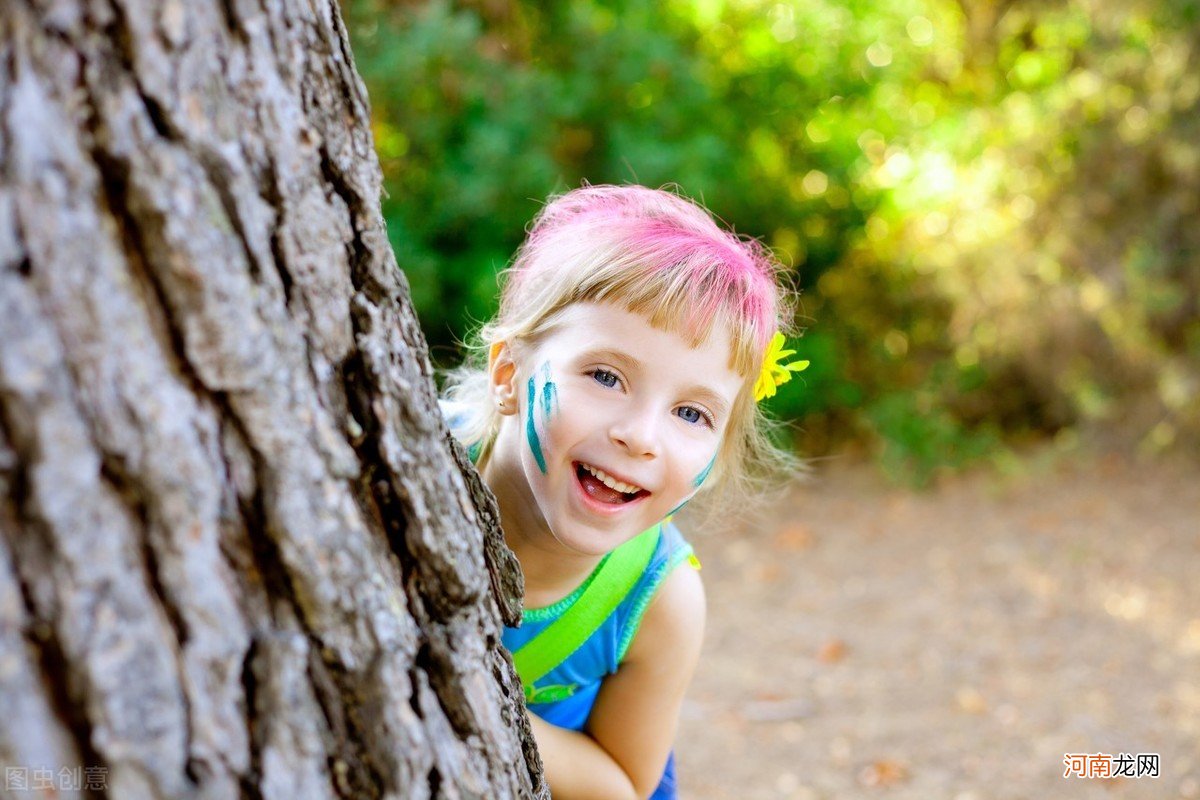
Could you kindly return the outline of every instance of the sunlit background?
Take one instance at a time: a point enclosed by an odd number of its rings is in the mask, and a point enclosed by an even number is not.
[[[694,536],[711,604],[703,659],[684,711],[678,746],[685,798],[836,798],[1200,798],[1200,469],[1200,73],[1200,2],[941,0],[422,2],[347,1],[344,11],[372,103],[375,140],[386,177],[385,218],[438,366],[459,361],[458,341],[496,310],[496,280],[546,195],[589,183],[675,184],[741,233],[762,239],[792,270],[802,293],[800,354],[813,365],[770,403],[818,474],[757,523],[731,535]],[[1064,780],[1064,753],[1160,753],[1161,779]]]
[[[496,309],[496,279],[546,195],[588,182],[676,184],[742,233],[760,238],[796,271],[806,332],[798,347],[814,365],[774,401],[777,415],[796,421],[800,450],[818,456],[850,441],[865,445],[891,473],[917,483],[1022,441],[1107,429],[1144,453],[1196,446],[1200,426],[1200,3],[1190,2],[998,2],[994,0],[776,3],[739,1],[518,3],[505,0],[451,3],[350,0],[344,9],[372,104],[376,142],[385,173],[387,227],[439,366],[457,361],[456,340]]]

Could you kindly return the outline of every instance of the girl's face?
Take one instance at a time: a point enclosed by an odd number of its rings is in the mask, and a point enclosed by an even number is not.
[[[678,334],[652,327],[646,318],[610,304],[577,303],[560,312],[553,328],[514,362],[500,357],[492,367],[493,392],[508,404],[493,459],[498,473],[493,489],[525,507],[523,516],[540,530],[548,527],[557,545],[575,554],[602,555],[662,520],[694,494],[711,469],[727,429],[735,399],[746,381],[730,368],[729,332],[715,329],[706,341],[694,349]]]

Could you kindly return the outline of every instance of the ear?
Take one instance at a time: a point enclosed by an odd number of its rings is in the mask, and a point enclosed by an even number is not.
[[[498,412],[503,415],[514,415],[518,413],[517,394],[517,368],[512,349],[507,342],[496,342],[490,347],[488,364],[489,384],[489,392]]]

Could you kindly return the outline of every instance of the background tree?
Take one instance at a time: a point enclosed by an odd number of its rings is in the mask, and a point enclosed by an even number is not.
[[[497,531],[495,506],[448,437],[436,408],[426,349],[378,211],[381,176],[369,129],[367,102],[333,1],[255,3],[170,0],[2,1],[0,15],[0,762],[32,769],[91,768],[83,778],[118,798],[545,796],[514,673],[499,644],[499,622],[518,616],[519,574]]]

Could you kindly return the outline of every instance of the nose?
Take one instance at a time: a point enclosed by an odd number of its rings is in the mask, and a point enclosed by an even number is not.
[[[649,410],[632,410],[613,422],[610,427],[610,437],[613,442],[624,448],[635,458],[654,458],[660,454],[660,431],[654,414]]]

